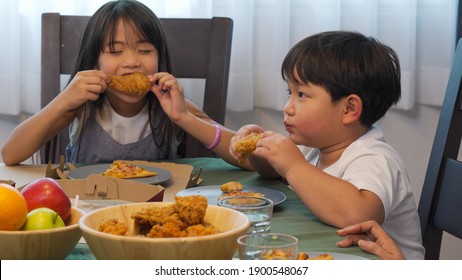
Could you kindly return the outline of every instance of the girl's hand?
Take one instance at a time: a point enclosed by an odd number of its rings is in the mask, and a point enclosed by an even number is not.
[[[257,125],[253,124],[249,124],[242,127],[237,131],[235,135],[231,138],[229,148],[229,152],[232,157],[237,160],[238,160],[239,156],[236,152],[235,149],[235,143],[240,140],[244,138],[248,135],[253,132],[258,133],[263,133],[264,129]]]
[[[60,102],[62,104],[66,111],[70,111],[74,110],[79,107],[83,104],[88,101],[94,101],[98,99],[99,95],[105,91],[107,87],[109,81],[108,77],[104,72],[97,70],[89,70],[85,71],[81,71],[76,74],[72,80],[66,87],[57,97],[57,102]]]
[[[151,90],[155,94],[159,101],[164,111],[169,117],[172,121],[176,122],[180,120],[184,114],[188,114],[188,111],[185,100],[183,87],[178,82],[176,78],[172,75],[168,73],[164,72],[159,72],[149,77],[150,81],[154,84]]]
[[[293,141],[286,137],[280,134],[271,131],[267,131],[263,133],[262,138],[257,142],[256,149],[254,155],[258,157],[265,159],[275,170],[281,177],[287,178],[286,174],[291,167],[300,164],[306,164],[306,160],[300,150]]]

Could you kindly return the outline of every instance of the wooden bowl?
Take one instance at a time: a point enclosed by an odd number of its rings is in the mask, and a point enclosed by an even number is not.
[[[77,208],[72,208],[70,217],[66,221],[66,227],[46,230],[24,231],[0,231],[0,259],[4,260],[7,259],[31,260],[38,259],[64,259],[72,250],[75,247],[82,235],[78,225],[78,221],[85,213]]]
[[[154,259],[158,260],[177,259],[232,259],[237,249],[237,237],[246,234],[251,222],[243,213],[227,208],[209,205],[204,220],[217,228],[221,232],[217,234],[195,237],[161,238],[150,238],[142,236],[122,236],[105,233],[98,231],[100,223],[105,220],[115,218],[129,226],[129,233],[133,231],[134,221],[130,216],[137,211],[149,207],[163,207],[173,202],[152,202],[150,203],[138,203],[113,206],[97,210],[87,214],[80,220],[79,225],[85,239],[94,255],[99,259]]]

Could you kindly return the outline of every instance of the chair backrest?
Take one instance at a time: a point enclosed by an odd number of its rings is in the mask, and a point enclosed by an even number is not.
[[[461,101],[462,93],[461,83],[462,77],[462,39],[458,44],[455,54],[446,92],[439,119],[420,200],[418,210],[420,218],[423,240],[423,244],[426,250],[426,259],[439,259],[442,237],[442,233],[446,232],[462,240],[462,163],[458,159],[458,155],[461,143],[462,135],[462,105]]]
[[[233,23],[230,18],[213,17],[209,19],[160,19],[166,32],[167,42],[171,59],[173,74],[178,78],[194,78],[205,79],[204,99],[202,106],[204,112],[211,118],[220,124],[224,124],[230,63]],[[58,13],[43,13],[42,18],[41,90],[41,104],[42,108],[50,102],[60,91],[60,74],[70,74],[74,66],[81,37],[90,17],[86,16],[63,16]],[[69,140],[68,129],[65,129],[41,148],[41,158],[43,163],[59,162],[59,156],[64,154],[65,148]],[[217,156],[192,137],[187,137],[186,150],[186,157],[211,156]]]

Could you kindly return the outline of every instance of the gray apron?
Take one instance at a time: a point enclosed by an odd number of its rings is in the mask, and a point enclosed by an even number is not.
[[[84,163],[88,164],[97,163],[107,163],[118,159],[125,160],[140,160],[155,161],[164,159],[175,158],[178,144],[173,143],[169,143],[172,147],[170,156],[167,153],[167,146],[157,147],[154,141],[151,133],[141,140],[133,143],[125,144],[120,144],[115,140],[98,124],[93,116],[88,118],[80,134],[73,145],[69,144],[66,148],[66,161],[74,163]]]

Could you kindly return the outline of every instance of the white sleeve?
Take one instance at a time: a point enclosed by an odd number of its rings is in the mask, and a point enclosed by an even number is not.
[[[388,158],[382,154],[367,154],[353,160],[344,171],[342,179],[351,183],[359,189],[364,189],[372,192],[378,196],[382,202],[385,210],[385,215],[387,215],[392,206],[394,193],[400,190],[392,190],[397,186],[398,186],[402,176],[398,166],[394,163],[392,159]]]

